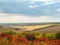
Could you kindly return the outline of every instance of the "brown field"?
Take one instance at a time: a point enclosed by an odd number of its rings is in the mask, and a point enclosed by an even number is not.
[[[60,32],[60,26],[55,26],[51,27],[40,29],[34,31],[39,32],[43,32],[47,33],[48,31],[48,33],[55,32]]]
[[[23,25],[11,26],[4,26],[0,27],[0,31],[1,31],[4,30],[2,31],[7,30],[13,30],[15,32],[28,32],[26,31],[31,32],[60,32],[60,25],[47,24],[45,25]]]
[[[20,28],[24,29],[28,31],[32,31],[32,30],[40,28],[44,28],[52,25],[36,25],[34,26],[21,26]]]

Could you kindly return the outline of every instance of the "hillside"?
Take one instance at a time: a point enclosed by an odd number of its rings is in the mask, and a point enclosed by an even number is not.
[[[32,31],[35,32],[42,32],[40,33],[44,32],[46,33],[55,32],[60,32],[60,25],[56,26],[54,26],[45,28],[34,30]]]

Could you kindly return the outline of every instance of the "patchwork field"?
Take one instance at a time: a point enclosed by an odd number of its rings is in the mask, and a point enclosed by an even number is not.
[[[60,45],[60,24],[46,24],[42,25],[44,24],[40,25],[39,24],[37,25],[10,25],[6,26],[8,25],[2,26],[0,26],[0,45]]]
[[[53,25],[36,25],[34,26],[21,26],[20,28],[24,29],[28,31],[32,31],[32,30],[40,28],[43,28],[48,27]]]
[[[58,24],[59,25],[53,24],[47,24],[43,25],[16,25],[10,26],[12,25],[8,26],[0,26],[0,31],[9,30],[11,30],[15,32],[59,32],[60,30],[60,25]]]

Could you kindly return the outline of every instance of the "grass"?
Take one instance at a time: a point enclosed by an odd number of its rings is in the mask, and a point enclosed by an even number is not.
[[[33,29],[43,28],[51,26],[52,25],[36,25],[34,26],[22,26],[19,28],[24,28],[25,30],[30,31],[35,30]]]

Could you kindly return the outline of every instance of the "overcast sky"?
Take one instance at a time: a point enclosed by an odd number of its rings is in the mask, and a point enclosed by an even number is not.
[[[29,23],[42,22],[60,22],[60,0],[0,0],[0,23]]]

